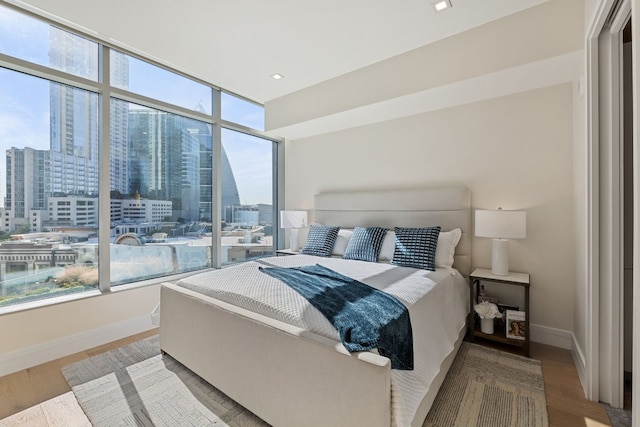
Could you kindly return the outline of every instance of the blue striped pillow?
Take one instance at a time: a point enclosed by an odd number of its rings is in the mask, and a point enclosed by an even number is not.
[[[396,237],[394,255],[391,263],[395,265],[403,266],[435,271],[435,257],[438,239],[441,227],[437,226],[435,227],[413,228],[395,227],[395,231]]]
[[[356,227],[344,253],[343,259],[358,260],[373,262],[377,262],[377,259],[380,252],[383,240],[387,232],[387,228],[377,227]]]
[[[301,251],[302,254],[329,257],[332,252],[340,227],[334,226],[327,226],[312,224],[309,231],[306,242]]]

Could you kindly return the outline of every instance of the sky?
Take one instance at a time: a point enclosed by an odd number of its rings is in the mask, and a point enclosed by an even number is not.
[[[50,130],[49,81],[0,67],[0,205],[3,205],[6,188],[5,163],[4,151],[12,147],[23,148],[48,149]],[[272,203],[272,145],[271,141],[237,132],[223,129],[222,141],[235,176],[242,204]],[[129,90],[191,109],[203,106],[206,113],[211,113],[211,90],[205,86],[130,57],[129,67],[130,73]],[[49,67],[49,25],[27,17],[0,5],[0,53],[12,56]],[[222,94],[222,119],[260,130],[264,129],[264,108],[227,94]]]

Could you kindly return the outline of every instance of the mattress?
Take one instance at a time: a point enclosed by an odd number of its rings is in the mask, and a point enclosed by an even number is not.
[[[435,272],[388,264],[301,255],[265,258],[236,265],[219,270],[197,274],[179,281],[177,285],[283,322],[299,327],[340,342],[337,331],[329,321],[303,297],[282,282],[258,271],[259,266],[271,266],[288,267],[319,264],[390,294],[401,300],[409,309],[413,332],[414,350],[414,369],[410,371],[392,370],[392,419],[394,424],[399,426],[410,425],[418,407],[438,374],[443,360],[451,353],[468,314],[468,289],[465,279],[456,271],[435,270]]]

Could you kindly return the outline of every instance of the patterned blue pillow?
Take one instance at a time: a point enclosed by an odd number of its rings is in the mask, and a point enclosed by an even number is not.
[[[439,225],[435,227],[411,228],[395,227],[396,238],[394,255],[391,263],[397,265],[435,271],[435,257],[438,239],[441,228]]]
[[[301,252],[303,254],[328,257],[331,255],[340,227],[334,226],[327,226],[312,224],[309,231],[306,242]]]
[[[372,262],[376,262],[382,245],[383,240],[387,232],[387,228],[377,227],[369,227],[365,228],[361,227],[356,227],[344,253],[343,258],[353,260],[359,260]]]

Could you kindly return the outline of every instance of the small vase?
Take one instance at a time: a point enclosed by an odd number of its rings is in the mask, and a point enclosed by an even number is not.
[[[480,319],[480,323],[481,323],[480,327],[482,333],[487,334],[493,334],[494,332],[494,319],[492,318],[488,318],[486,319]]]

